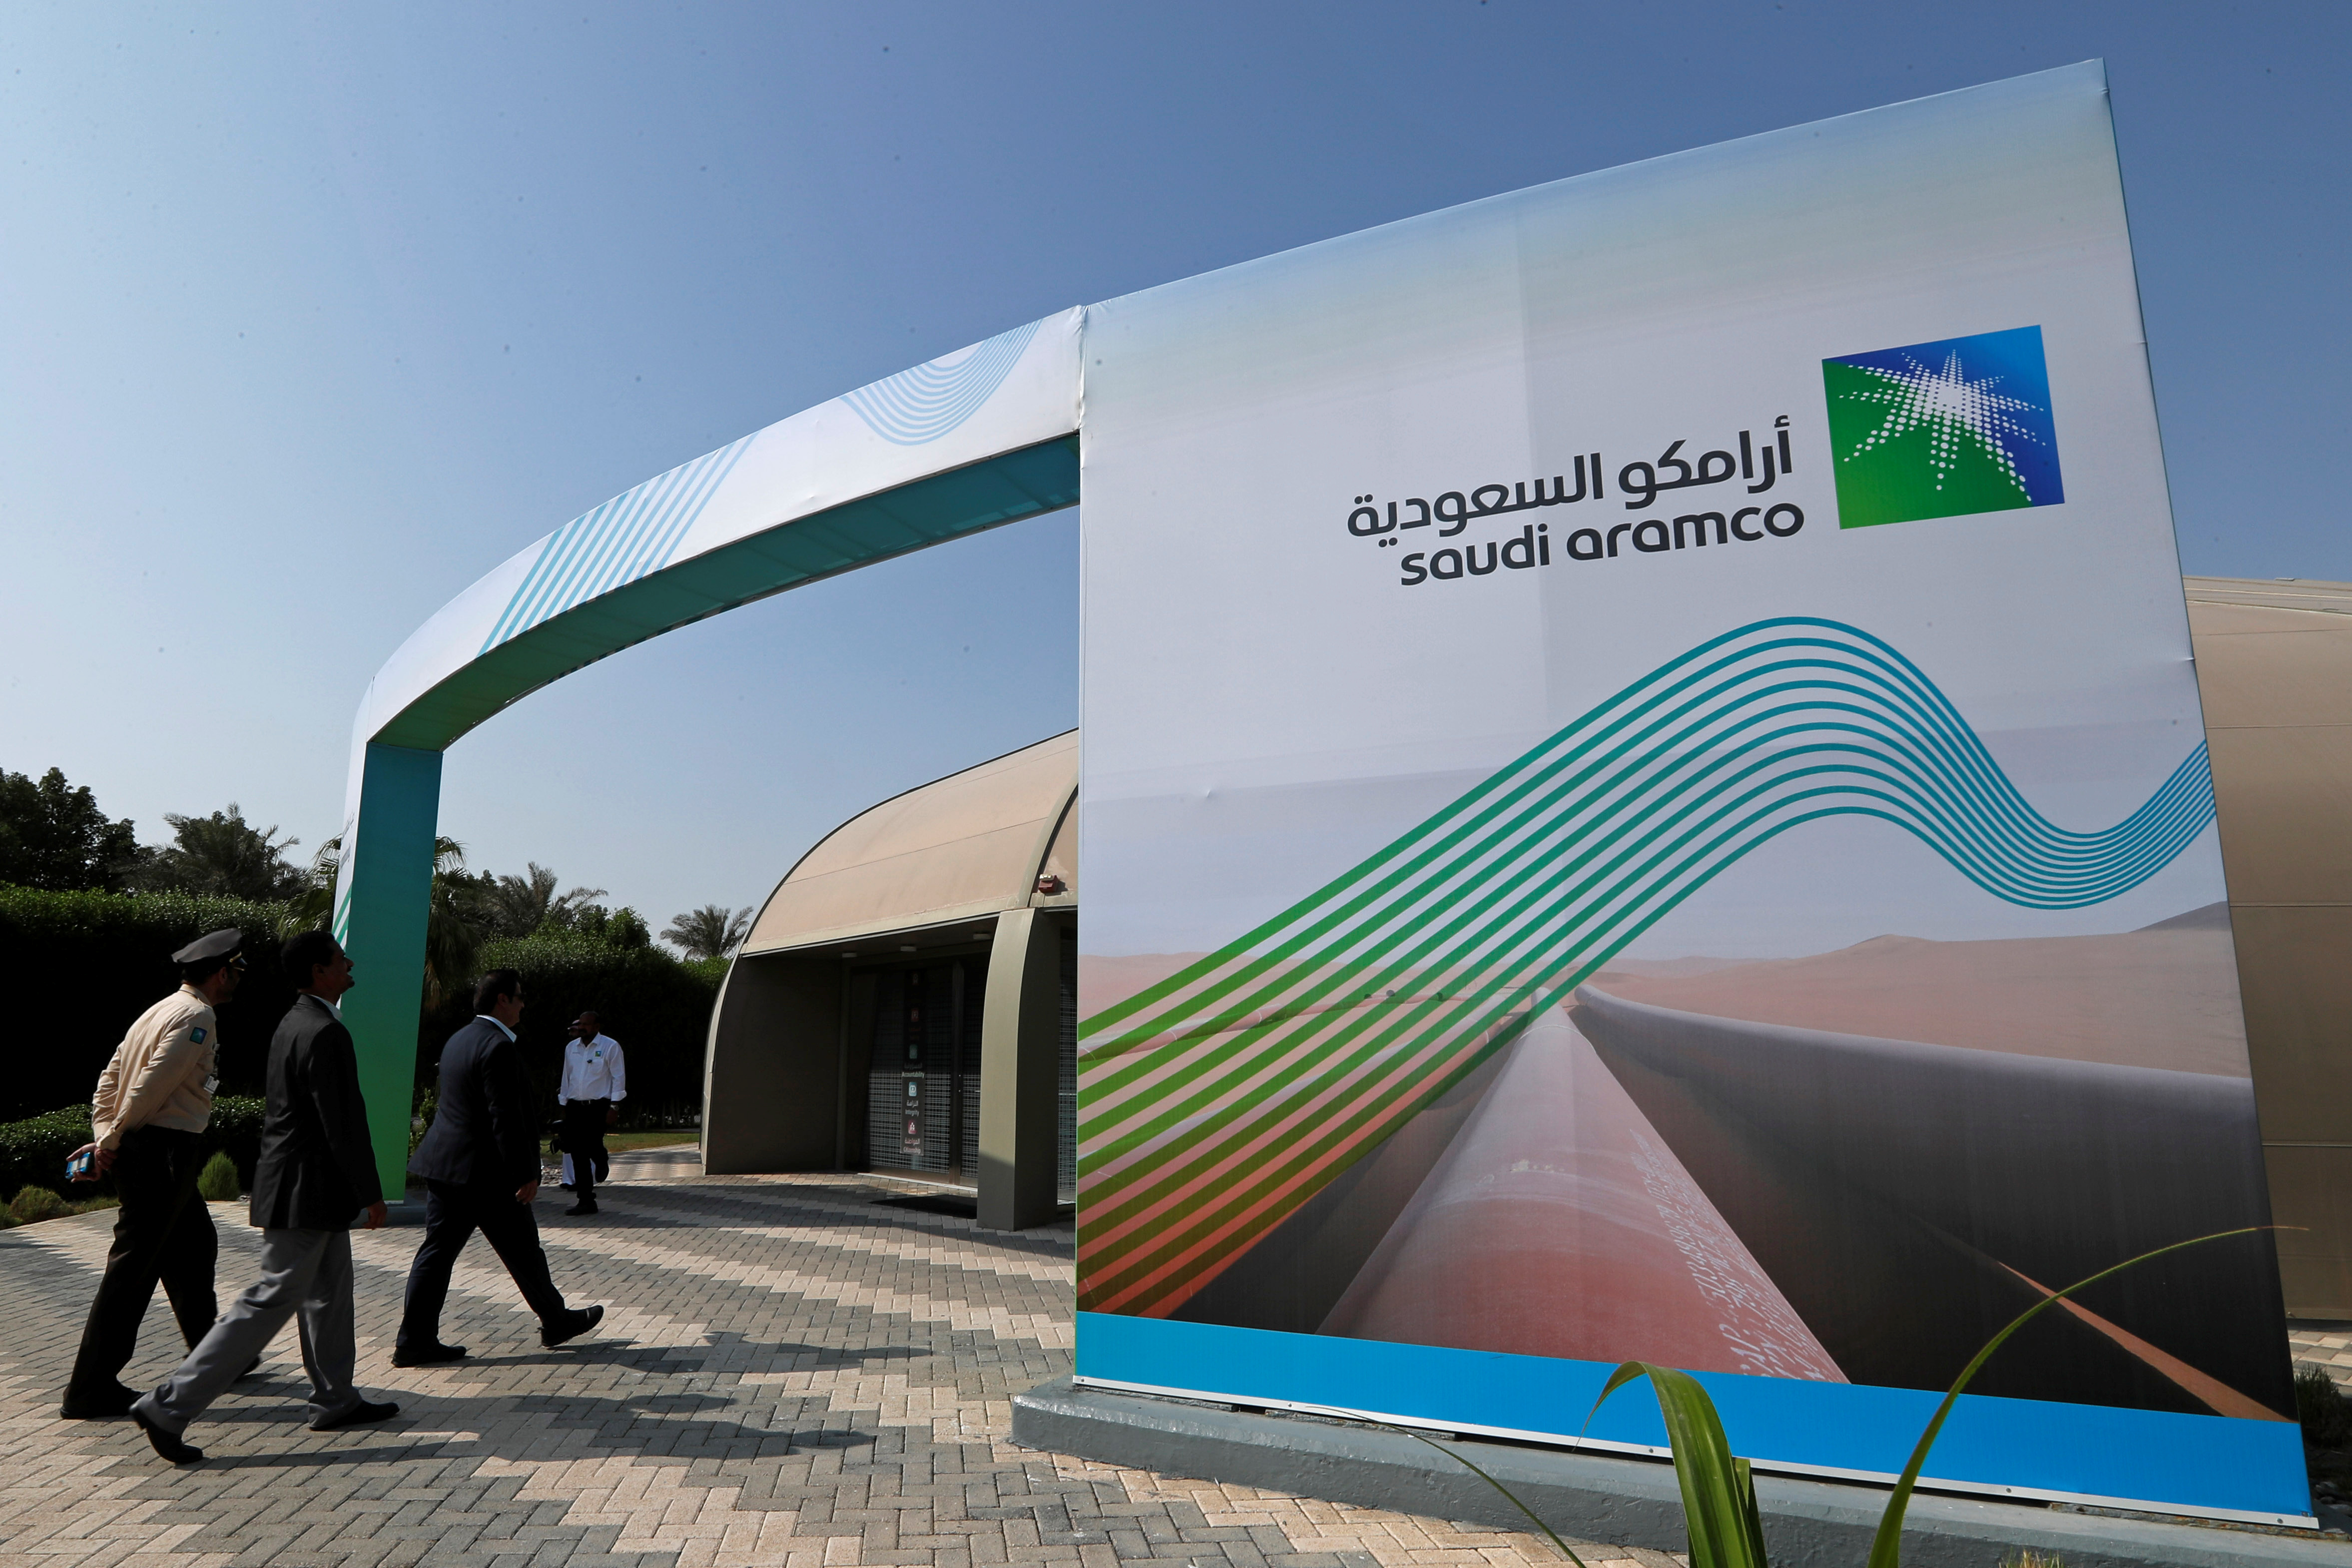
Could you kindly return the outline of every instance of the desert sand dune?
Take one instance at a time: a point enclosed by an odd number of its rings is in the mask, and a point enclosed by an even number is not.
[[[2230,931],[2208,925],[2098,936],[1955,942],[1886,935],[1839,951],[1790,959],[1759,961],[1683,975],[1659,973],[1659,964],[1614,967],[1595,977],[1592,986],[1626,999],[1706,1015],[1842,1033],[2085,1061],[2246,1077],[2248,1070]]]
[[[1206,956],[1202,953],[1155,954],[1100,956],[1081,953],[1078,962],[1079,1010],[1082,1018],[1114,1005]]]

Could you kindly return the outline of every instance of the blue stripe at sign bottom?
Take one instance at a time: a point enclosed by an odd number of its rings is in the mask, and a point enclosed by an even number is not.
[[[1087,1312],[1077,1313],[1076,1371],[1080,1378],[1264,1405],[1315,1406],[1453,1429],[1574,1441],[1612,1364]],[[2309,1495],[2296,1424],[1964,1395],[1932,1450],[1926,1472],[1937,1489],[2042,1500],[2062,1500],[2263,1522],[2310,1523]],[[1767,1469],[1890,1480],[1898,1476],[1941,1396],[1933,1392],[1701,1372],[1735,1451]],[[1617,1392],[1584,1428],[1590,1441],[1663,1451],[1666,1435],[1646,1383]]]

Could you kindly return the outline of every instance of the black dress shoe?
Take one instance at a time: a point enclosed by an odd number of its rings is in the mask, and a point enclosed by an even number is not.
[[[593,1215],[599,1212],[598,1207],[593,1202],[582,1202],[563,1211],[566,1217],[572,1217]]]
[[[310,1430],[327,1431],[385,1420],[396,1415],[400,1407],[394,1402],[370,1402],[363,1399],[346,1412],[320,1419],[310,1424]]]
[[[601,1322],[605,1310],[602,1304],[571,1312],[556,1325],[542,1325],[541,1344],[547,1347],[557,1346],[587,1333]]]
[[[133,1409],[128,1412],[146,1434],[151,1445],[158,1455],[174,1465],[184,1465],[200,1462],[204,1458],[203,1451],[187,1444],[178,1436],[169,1432],[152,1422],[142,1413]]]
[[[130,1414],[131,1405],[141,1396],[137,1392],[118,1384],[110,1391],[103,1390],[94,1395],[81,1395],[68,1391],[61,1403],[60,1416],[68,1420],[119,1419]]]
[[[436,1343],[415,1348],[397,1347],[392,1358],[394,1367],[413,1367],[453,1362],[462,1359],[467,1353],[466,1347]]]

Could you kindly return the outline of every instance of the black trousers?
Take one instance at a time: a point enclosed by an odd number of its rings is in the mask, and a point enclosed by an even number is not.
[[[217,1241],[208,1207],[194,1194],[205,1154],[198,1134],[151,1126],[125,1134],[110,1173],[121,1203],[101,1281],[92,1302],[67,1392],[68,1399],[106,1396],[120,1385],[120,1375],[135,1352],[138,1333],[159,1281],[164,1289],[186,1345],[193,1350],[218,1315],[214,1283]]]
[[[425,1348],[439,1343],[439,1322],[457,1258],[478,1228],[488,1240],[532,1311],[548,1325],[566,1312],[563,1297],[553,1284],[530,1207],[516,1201],[516,1184],[496,1181],[462,1185],[427,1181],[425,1235],[412,1264],[396,1346]]]
[[[564,1104],[562,1139],[565,1152],[573,1155],[573,1182],[576,1197],[581,1204],[593,1203],[598,1167],[609,1158],[603,1141],[611,1103],[608,1099],[566,1101]]]

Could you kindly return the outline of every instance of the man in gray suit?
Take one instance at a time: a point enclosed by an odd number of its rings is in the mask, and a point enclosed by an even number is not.
[[[312,1430],[327,1430],[390,1418],[397,1405],[367,1401],[352,1383],[355,1356],[352,1260],[348,1231],[356,1218],[373,1230],[386,1218],[350,1035],[336,1003],[352,984],[352,962],[328,932],[312,930],[286,942],[280,964],[301,992],[273,1036],[268,1065],[267,1107],[251,1201],[250,1223],[263,1230],[262,1278],[238,1297],[173,1373],[130,1409],[158,1454],[176,1464],[196,1463],[204,1454],[183,1440],[184,1430],[259,1354],[289,1317],[299,1315],[302,1355],[314,1389],[309,1413]]]

